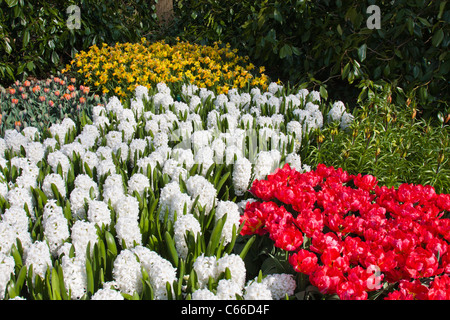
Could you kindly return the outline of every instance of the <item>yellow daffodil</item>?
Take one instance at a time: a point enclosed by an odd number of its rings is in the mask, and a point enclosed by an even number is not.
[[[185,81],[223,93],[227,93],[231,85],[242,88],[250,83],[254,86],[267,87],[269,80],[264,73],[265,67],[256,68],[253,64],[248,62],[250,58],[239,56],[237,49],[232,49],[230,45],[217,42],[211,46],[207,46],[180,41],[172,46],[162,41],[152,43],[143,38],[140,43],[120,43],[110,46],[104,43],[99,46],[95,45],[91,46],[88,51],[82,51],[76,54],[75,58],[65,68],[65,72],[75,72],[84,78],[85,83],[94,87],[103,92],[107,93],[112,91],[121,98],[130,97],[137,85],[151,87],[164,80],[168,85],[181,81]]]

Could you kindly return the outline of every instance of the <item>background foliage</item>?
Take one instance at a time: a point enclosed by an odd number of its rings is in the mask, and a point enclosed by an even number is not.
[[[7,86],[15,80],[23,80],[29,75],[41,77],[55,71],[73,58],[76,52],[87,48],[96,43],[134,42],[147,35],[156,28],[156,18],[154,2],[141,0],[102,1],[96,0],[67,1],[47,0],[26,1],[22,0],[0,0],[0,76],[2,85]],[[76,5],[80,7],[81,19],[81,29],[71,29],[66,26],[69,15],[67,8],[71,5]]]
[[[230,43],[258,63],[266,66],[270,75],[292,83],[309,83],[317,85],[327,85],[337,97],[347,96],[348,102],[355,102],[360,92],[357,87],[361,80],[390,83],[394,91],[404,103],[408,98],[428,115],[441,113],[444,117],[448,112],[448,82],[446,78],[450,68],[448,49],[450,12],[446,1],[405,0],[387,1],[332,1],[328,0],[312,1],[291,0],[239,1],[227,1],[226,7],[213,0],[175,0],[179,27],[188,40],[206,42],[220,40]],[[367,7],[374,4],[380,7],[381,29],[368,29],[366,22],[373,12],[367,13]]]
[[[167,29],[160,29],[156,22],[155,1],[134,0],[108,1],[89,0],[60,2],[55,0],[42,1],[0,0],[0,73],[2,85],[6,86],[16,79],[23,80],[30,75],[41,77],[55,71],[73,58],[76,51],[88,49],[92,44],[123,42],[135,42],[144,36],[151,39],[167,38],[171,35],[180,36],[189,41],[206,44],[221,40],[240,50],[240,55],[248,55],[256,64],[266,66],[268,74],[273,78],[315,88],[322,86],[328,88],[333,99],[346,98],[348,103],[355,103],[359,95],[363,99],[367,93],[358,88],[360,81],[391,84],[393,97],[401,103],[409,102],[427,115],[435,115],[444,118],[450,113],[447,76],[450,68],[448,56],[450,12],[447,1],[417,0],[374,1],[333,1],[327,0],[311,1],[303,0],[227,1],[227,5],[215,0],[174,0],[175,22]],[[70,30],[66,25],[68,17],[67,9],[72,3],[81,7],[81,29]],[[367,7],[373,4],[380,6],[381,26],[380,30],[367,28],[366,22],[372,13],[367,11]]]
[[[330,125],[315,133],[315,139],[302,150],[302,160],[306,163],[313,165],[325,163],[336,168],[341,168],[353,174],[362,173],[377,176],[381,184],[391,187],[397,187],[403,183],[409,183],[433,186],[437,193],[450,193],[450,162],[448,156],[450,152],[450,126],[442,122],[440,126],[432,124],[431,120],[427,120],[417,117],[417,109],[407,109],[395,103],[390,103],[385,89],[379,87],[372,97],[353,112],[355,119],[351,127],[346,132],[338,131],[339,124]]]

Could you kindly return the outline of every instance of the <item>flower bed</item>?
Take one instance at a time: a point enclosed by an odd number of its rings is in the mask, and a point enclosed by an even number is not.
[[[3,136],[7,129],[34,127],[40,130],[44,130],[54,123],[59,122],[67,116],[75,120],[84,112],[90,116],[90,110],[92,105],[106,103],[106,97],[90,93],[90,88],[86,86],[78,84],[75,78],[69,78],[66,76],[56,75],[44,80],[27,80],[22,82],[17,81],[7,89],[0,87],[0,103],[1,107],[0,128],[0,132]]]
[[[255,88],[246,93],[234,89],[216,96],[212,91],[192,85],[182,86],[181,101],[177,101],[165,83],[159,83],[153,93],[143,86],[136,87],[135,98],[123,104],[114,96],[105,104],[92,107],[92,119],[84,115],[76,122],[67,117],[42,132],[30,126],[22,131],[8,130],[0,141],[1,166],[0,201],[1,218],[0,225],[0,298],[53,299],[217,299],[235,298],[252,299],[283,298],[294,294],[296,282],[291,274],[271,274],[248,278],[244,261],[252,242],[242,243],[240,232],[240,216],[250,194],[246,192],[254,178],[263,179],[281,165],[288,163],[299,170],[308,171],[309,167],[301,162],[298,152],[311,130],[324,126],[319,93],[305,90],[289,93],[282,87],[272,82],[265,93]]]
[[[261,200],[248,203],[241,220],[245,222],[241,235],[268,235],[276,247],[289,252],[289,262],[297,272],[307,276],[307,281],[325,296],[337,294],[340,299],[366,299],[383,295],[387,299],[417,300],[438,299],[450,300],[450,254],[448,250],[450,238],[450,194],[436,194],[433,187],[427,186],[403,184],[396,189],[378,186],[376,178],[370,175],[351,175],[341,169],[319,165],[315,171],[301,173],[287,165],[262,180],[254,180],[250,190],[255,197]]]
[[[166,44],[165,41],[149,43],[143,38],[141,43],[117,43],[114,47],[103,44],[100,48],[94,44],[87,52],[81,51],[63,72],[71,72],[85,83],[105,93],[113,94],[122,99],[131,98],[136,86],[141,85],[149,88],[161,82],[166,83],[169,87],[185,82],[212,90],[219,94],[228,92],[229,88],[242,88],[259,86],[265,91],[269,83],[268,77],[264,73],[264,67],[254,71],[255,66],[248,61],[248,57],[239,57],[236,50],[232,50],[229,45],[220,48],[218,42],[211,46],[204,46],[180,41],[173,45]]]

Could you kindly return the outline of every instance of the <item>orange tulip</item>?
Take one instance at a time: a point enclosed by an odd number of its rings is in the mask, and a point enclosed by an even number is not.
[[[10,101],[12,101],[12,104],[17,104],[18,103],[18,99],[14,98]]]

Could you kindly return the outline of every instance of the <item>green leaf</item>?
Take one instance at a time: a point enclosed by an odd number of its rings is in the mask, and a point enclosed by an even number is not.
[[[117,248],[116,243],[114,237],[109,231],[105,231],[105,236],[108,252],[110,252],[114,257],[117,256]]]
[[[62,200],[63,200],[61,195],[57,187],[54,183],[51,183],[51,188],[53,193],[55,197],[58,202],[59,205],[62,205]]]
[[[71,202],[67,201],[63,209],[64,214],[65,218],[69,221],[72,221],[72,216],[71,212],[70,203]]]
[[[59,60],[59,56],[57,52],[55,51],[53,51],[51,57],[51,59],[52,63],[56,65],[57,63],[58,65]]]
[[[85,172],[89,177],[93,178],[93,174],[91,169],[89,167],[87,163],[85,162],[84,164],[84,168]]]
[[[230,280],[232,276],[231,277],[231,272],[229,268],[227,267],[225,270],[225,278],[226,280]]]
[[[169,300],[173,300],[173,298],[171,285],[167,280],[166,284],[166,288],[168,299]]]
[[[13,257],[15,262],[15,266],[18,268],[21,268],[23,265],[22,258],[18,250],[14,244],[11,248],[11,254]]]
[[[46,275],[43,283],[45,287],[46,290],[47,288],[47,293],[50,300],[56,300],[56,297],[53,296],[52,285],[51,287],[50,279],[51,275],[50,272],[50,268],[47,268]],[[43,293],[43,291],[41,290],[38,291],[41,293]]]
[[[230,172],[227,172],[227,173],[223,175],[223,176],[217,185],[216,187],[215,185],[217,192],[218,195],[223,185],[228,178],[230,174]]]
[[[344,67],[342,73],[342,79],[348,78],[347,77],[349,73],[350,67],[350,63],[347,63]]]
[[[25,30],[23,37],[23,43],[22,41],[23,47],[23,48],[27,48],[26,47],[28,44],[30,40],[30,34],[29,30]]]
[[[91,200],[95,200],[96,196],[95,195],[95,191],[94,187],[91,187],[89,191],[90,196]]]
[[[133,295],[131,300],[140,300],[139,294],[135,291]]]
[[[413,36],[414,28],[414,21],[410,18],[409,17],[406,21],[407,28],[411,36],[412,34]]]
[[[221,238],[223,227],[225,223],[227,214],[226,213],[223,217],[218,220],[217,221],[215,226],[212,232],[211,237],[207,246],[205,255],[207,256],[211,256],[215,253],[217,248],[219,245]]]
[[[18,4],[18,0],[6,0],[6,2],[9,8],[10,6],[10,8],[16,6]]]
[[[262,270],[260,270],[258,274],[257,281],[259,283],[261,283],[263,279],[263,277]]]
[[[365,44],[364,44],[360,46],[358,50],[358,56],[360,60],[360,62],[363,62],[366,58],[367,45]]]
[[[59,285],[61,291],[62,299],[65,300],[69,300],[70,298],[66,289],[64,281],[63,270],[61,266],[62,265],[58,265],[58,269]]]
[[[256,239],[256,235],[253,235],[247,242],[239,255],[242,259],[245,259],[245,257],[247,254],[250,248]]]
[[[125,299],[126,300],[133,300],[133,296],[122,292],[121,294]]]
[[[91,259],[87,258],[86,261],[86,268],[87,286],[87,291],[89,294],[93,294],[94,292],[94,277],[92,268],[91,264],[89,260]]]
[[[14,79],[15,78],[14,75],[13,70],[10,66],[6,66],[6,71],[10,77],[10,79]],[[7,53],[10,54],[12,50],[12,49],[9,45],[9,44],[5,42],[7,45],[7,50],[8,48]]]
[[[61,292],[59,284],[60,284],[57,270],[54,268],[52,269],[51,279],[52,295],[55,301],[56,300],[60,300],[62,299],[61,296],[60,292]]]
[[[426,19],[418,16],[417,18],[422,24],[424,26],[428,28],[432,27],[431,23]]]
[[[175,286],[175,282],[173,287],[175,290],[175,294],[177,298],[178,299],[182,299],[182,288],[183,278],[185,274],[185,264],[183,260],[183,259],[180,258],[179,261],[179,266],[178,270],[179,274],[179,278]]]
[[[288,56],[291,56],[292,54],[292,47],[290,45],[286,44],[280,49],[279,57],[282,59],[283,59]]]
[[[34,70],[35,66],[35,64],[31,61],[27,63],[26,66],[28,70],[29,71],[30,71]]]
[[[432,39],[432,42],[433,46],[438,47],[441,43],[444,37],[444,33],[442,29],[439,29],[434,35]]]
[[[15,292],[17,296],[20,296],[20,293],[21,291],[27,275],[27,268],[26,266],[22,266],[16,280],[15,285]]]
[[[281,23],[279,24],[283,24],[283,18],[281,14],[278,9],[275,8],[273,14],[274,19],[279,22]]]
[[[357,18],[358,14],[355,7],[350,7],[348,11],[346,12],[345,17],[344,17],[346,21],[350,20],[355,27],[357,20]]]
[[[69,257],[71,258],[75,257],[75,247],[72,243],[70,250],[69,251]]]
[[[169,257],[172,263],[175,267],[178,267],[179,258],[176,249],[174,241],[168,232],[166,231],[164,235],[164,238],[166,243],[166,247],[168,250]]]
[[[7,54],[11,54],[12,50],[12,48],[9,42],[9,40],[5,39],[3,43],[4,48]],[[10,74],[12,74],[12,71],[9,71],[10,68],[8,68],[10,66],[7,66],[7,71]]]
[[[437,18],[440,19],[441,19],[442,16],[445,8],[445,6],[447,2],[448,1],[442,1],[440,4],[439,12]]]
[[[328,93],[325,87],[323,86],[321,86],[320,89],[320,93],[321,97],[325,99],[326,101],[328,97]]]
[[[226,165],[224,164],[222,164],[218,169],[215,174],[214,178],[213,183],[215,187],[218,185],[222,170],[224,169]]]
[[[244,225],[244,223],[243,222],[237,231],[236,226],[234,223],[232,230],[232,237],[231,241],[227,246],[227,250],[225,251],[227,254],[231,254],[231,253],[234,248],[236,241],[237,237],[242,229]]]

